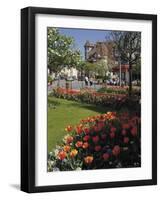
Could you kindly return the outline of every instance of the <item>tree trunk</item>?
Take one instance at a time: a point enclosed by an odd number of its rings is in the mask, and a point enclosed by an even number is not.
[[[132,66],[133,65],[129,64],[129,97],[131,97],[132,93]]]

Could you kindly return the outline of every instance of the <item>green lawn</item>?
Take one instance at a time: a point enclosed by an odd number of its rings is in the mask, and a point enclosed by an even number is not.
[[[48,151],[50,151],[55,147],[56,143],[60,142],[62,138],[66,133],[64,129],[68,125],[74,125],[79,123],[81,119],[83,119],[89,116],[91,116],[95,115],[109,111],[109,109],[104,107],[92,105],[84,103],[80,103],[78,102],[61,99],[60,99],[53,97],[49,97],[48,99],[48,103],[56,106],[52,107],[54,108],[49,107],[48,110]]]

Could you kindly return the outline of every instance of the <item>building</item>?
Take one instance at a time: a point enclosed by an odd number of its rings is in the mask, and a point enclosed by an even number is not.
[[[89,62],[97,62],[101,60],[102,60],[105,62],[110,66],[109,69],[112,73],[110,73],[116,76],[117,75],[120,79],[120,73],[121,75],[121,80],[122,80],[127,83],[129,82],[129,65],[120,61],[119,60],[119,55],[118,57],[116,50],[115,52],[114,44],[111,42],[99,42],[99,41],[94,44],[88,41],[87,40],[84,46],[85,50],[85,60]]]
[[[113,46],[112,42],[99,42],[99,41],[94,44],[89,42],[90,41],[86,41],[85,46],[84,44],[85,52],[85,60],[86,60],[90,62],[95,62],[99,60],[107,60],[111,59],[112,61],[113,57]]]
[[[66,68],[63,68],[58,74],[57,72],[57,76],[54,72],[50,72],[49,68],[48,71],[48,76],[50,74],[53,79],[57,77],[58,77],[62,78],[60,77],[69,78],[70,77],[76,79],[78,78],[78,70],[75,68],[74,67],[70,68],[64,67]]]

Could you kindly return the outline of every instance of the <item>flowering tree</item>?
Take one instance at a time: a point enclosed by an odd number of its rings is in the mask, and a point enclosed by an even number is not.
[[[47,31],[48,41],[48,49],[47,47],[48,53],[48,68],[52,71],[57,74],[65,67],[69,67],[68,68],[75,66],[74,67],[78,65],[81,59],[79,51],[74,49],[74,39],[65,35],[60,34],[58,29],[57,28],[49,27]]]
[[[97,64],[97,74],[101,75],[102,77],[106,76],[107,72],[109,72],[109,67],[107,61],[107,60],[102,59],[98,61]]]

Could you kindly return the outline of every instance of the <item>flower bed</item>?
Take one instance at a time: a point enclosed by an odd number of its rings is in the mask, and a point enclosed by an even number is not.
[[[81,120],[80,124],[73,126],[68,125],[65,129],[67,133],[61,142],[56,147],[53,151],[48,154],[48,171],[62,171],[77,170],[100,169],[116,168],[127,167],[140,167],[141,164],[140,159],[140,118],[136,113],[131,115],[127,113],[122,113],[118,114],[114,112],[108,112],[108,113],[100,115],[89,117],[86,119]]]
[[[127,86],[119,87],[121,86],[105,86],[107,87],[103,87],[97,90],[97,92],[101,93],[112,94],[128,94],[129,90],[129,87]],[[141,95],[141,91],[140,87],[133,87],[132,92],[133,95],[137,95],[139,96]]]
[[[80,90],[82,91],[76,90],[69,90],[61,88],[58,88],[53,90],[53,95],[58,98],[61,98],[70,100],[79,101],[91,104],[106,106],[109,106],[107,107],[118,109],[124,106],[125,106],[134,110],[138,109],[139,105],[139,100],[140,100],[138,96],[134,96],[131,98],[128,97],[128,95],[122,94],[109,94],[96,92],[92,90]]]

